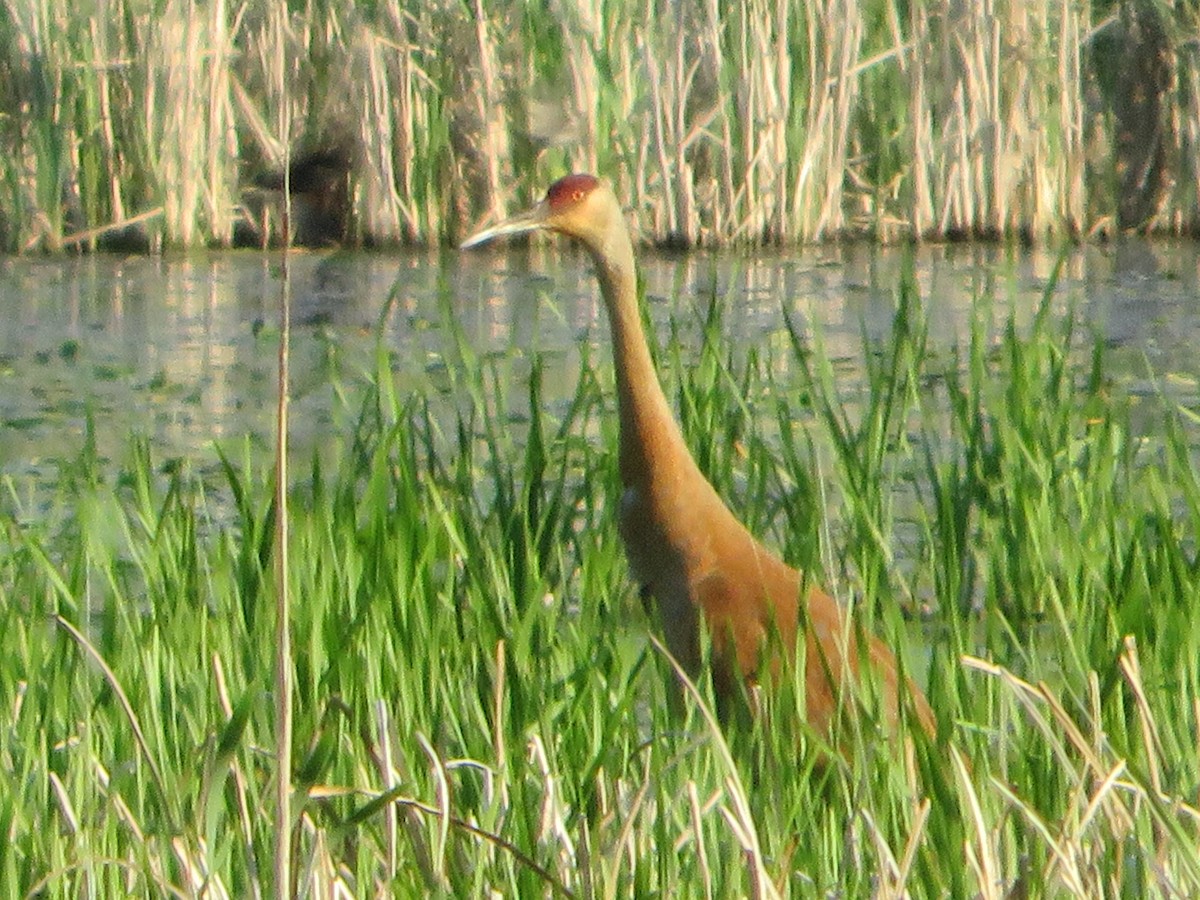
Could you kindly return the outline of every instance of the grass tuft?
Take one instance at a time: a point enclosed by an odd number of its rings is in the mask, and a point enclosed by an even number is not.
[[[754,723],[722,733],[710,716],[711,688],[702,679],[669,701],[678,674],[645,634],[654,630],[629,588],[611,516],[617,476],[609,368],[586,359],[571,401],[547,406],[542,364],[502,355],[480,360],[451,328],[443,356],[459,361],[411,395],[396,388],[382,341],[372,370],[340,374],[348,428],[294,475],[290,504],[295,752],[293,861],[302,892],[477,895],[914,896],[1180,896],[1200,892],[1199,633],[1188,613],[1200,594],[1195,422],[1160,395],[1150,431],[1134,429],[1131,400],[1108,375],[1104,345],[1047,301],[1031,319],[981,298],[963,345],[946,350],[928,339],[926,308],[910,272],[898,286],[891,329],[863,340],[860,381],[850,381],[820,335],[792,322],[790,343],[726,352],[720,303],[673,323],[659,358],[701,462],[738,513],[880,632],[927,691],[941,726],[939,741],[885,740],[868,719],[841,734],[836,756],[798,725],[803,686],[784,683]],[[41,518],[6,498],[0,533],[0,710],[0,888],[14,896],[155,895],[267,896],[272,891],[273,664],[274,500],[270,472],[225,446],[217,485],[200,480],[187,462],[163,473],[149,445],[133,442],[116,478],[87,442]],[[447,418],[439,390],[448,378],[456,404]]]

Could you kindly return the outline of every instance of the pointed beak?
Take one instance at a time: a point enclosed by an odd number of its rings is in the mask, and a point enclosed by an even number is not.
[[[531,209],[503,221],[493,226],[480,231],[469,237],[460,244],[460,249],[471,249],[500,237],[524,234],[548,227],[549,205],[543,201]]]

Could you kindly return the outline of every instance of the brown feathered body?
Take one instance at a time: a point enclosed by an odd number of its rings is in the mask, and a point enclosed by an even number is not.
[[[804,621],[806,705],[810,725],[824,733],[851,696],[845,689],[858,674],[861,661],[869,664],[878,676],[886,719],[893,728],[898,718],[900,680],[895,657],[885,644],[870,635],[866,654],[860,653],[857,636],[838,603],[761,545],[735,517],[699,469],[687,447],[658,380],[641,322],[632,243],[619,202],[604,183],[589,175],[570,175],[554,184],[539,207],[471,237],[463,246],[473,246],[497,236],[541,229],[561,233],[579,240],[593,258],[611,329],[619,409],[619,461],[622,490],[619,509],[619,530],[634,578],[659,607],[667,647],[691,676],[700,673],[702,626],[710,634],[713,691],[723,707],[739,692],[738,678],[753,682],[779,674],[780,660],[772,648],[795,648],[800,621]],[[907,691],[920,724],[931,734],[934,730],[933,716],[921,692],[909,681]]]

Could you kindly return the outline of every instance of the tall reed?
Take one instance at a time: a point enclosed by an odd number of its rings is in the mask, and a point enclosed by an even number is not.
[[[619,183],[646,240],[690,245],[806,241],[862,234],[886,240],[956,236],[1044,238],[1121,230],[1191,233],[1197,220],[1197,18],[1191,9],[1146,2],[974,2],[956,5],[741,0],[681,7],[652,0],[528,7],[512,2],[291,5],[281,18],[264,2],[192,4],[170,0],[109,0],[102,9],[46,0],[0,9],[0,241],[6,250],[53,249],[133,239],[150,248],[227,243],[261,224],[250,213],[253,177],[283,164],[281,116],[289,121],[297,152],[332,147],[351,151],[351,238],[370,244],[452,240],[485,215],[499,215],[568,168],[596,169]],[[290,100],[272,86],[269,61],[281,52],[288,58]]]

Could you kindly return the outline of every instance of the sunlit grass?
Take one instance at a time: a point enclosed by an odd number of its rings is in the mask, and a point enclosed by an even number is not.
[[[940,724],[939,740],[886,739],[865,722],[842,733],[835,756],[795,723],[804,698],[789,683],[767,698],[761,719],[722,734],[704,713],[705,684],[674,713],[667,686],[675,676],[627,579],[610,508],[617,486],[609,361],[585,359],[574,396],[560,407],[542,402],[541,367],[480,358],[448,328],[449,391],[396,392],[384,346],[370,370],[341,373],[348,422],[295,478],[291,507],[295,698],[296,873],[303,891],[412,896],[826,896],[1181,896],[1200,890],[1197,731],[1200,691],[1196,540],[1200,518],[1195,425],[1164,401],[1150,432],[1131,430],[1129,397],[1106,374],[1103,347],[1047,302],[1023,328],[999,303],[980,300],[969,339],[950,353],[929,346],[922,300],[906,278],[886,342],[863,341],[860,379],[849,385],[825,352],[821,333],[792,322],[792,347],[728,350],[719,297],[670,329],[659,357],[692,447],[740,516],[854,608],[862,626],[884,634],[926,689]],[[273,557],[272,477],[259,456],[235,443],[222,446],[222,479],[204,484],[186,463],[162,474],[152,448],[136,441],[115,471],[85,446],[43,516],[18,515],[8,490],[0,542],[0,827],[0,887],[10,896],[257,896],[271,893]]]
[[[344,151],[352,162],[349,235],[367,244],[437,243],[463,236],[484,216],[511,212],[569,169],[595,170],[617,183],[647,241],[715,245],[817,241],[847,234],[891,240],[977,236],[1032,239],[1138,230],[1173,234],[1196,231],[1200,110],[1199,17],[1188,4],[968,2],[952,5],[886,0],[744,0],[687,4],[615,2],[430,4],[413,0],[302,4],[110,0],[103,8],[57,0],[40,0],[0,14],[0,248],[7,252],[117,246],[157,249],[260,241],[267,201],[251,189],[255,176],[283,165],[284,149]]]

